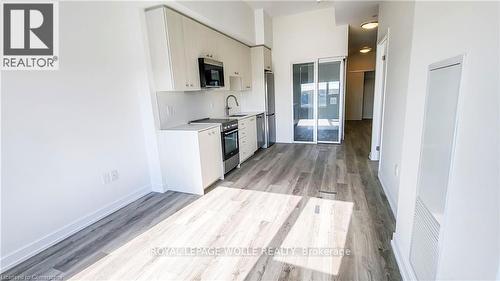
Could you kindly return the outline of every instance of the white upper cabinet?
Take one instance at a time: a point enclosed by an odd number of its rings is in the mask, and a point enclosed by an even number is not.
[[[241,82],[238,90],[250,90],[252,82],[250,51],[249,47],[212,29],[166,7],[160,7],[146,11],[149,43],[154,79],[157,91],[201,91],[199,72],[198,59],[203,57],[223,62],[224,72],[225,89],[229,89],[230,76],[240,77]]]
[[[179,40],[183,35],[183,19],[181,15],[170,10],[164,9],[156,9],[147,11],[146,16],[148,31],[148,35],[153,75],[157,91],[169,91],[176,90],[183,91],[188,90],[189,85],[187,80],[186,59],[184,44],[184,40]],[[176,68],[176,71],[171,71]]]
[[[224,69],[228,76],[238,79],[231,79],[233,83],[230,88],[231,90],[242,91],[249,90],[251,89],[252,81],[251,65],[250,48],[243,44],[234,40],[226,39],[230,42],[226,42],[225,50],[224,65]]]
[[[241,71],[242,83],[242,90],[250,90],[252,85],[252,76],[251,63],[250,48],[244,45],[240,45],[240,59],[239,61],[241,66],[240,73]]]
[[[264,56],[264,69],[267,70],[271,71],[272,69],[272,61],[271,50],[265,47],[261,47],[263,48]]]
[[[204,45],[206,41],[205,35],[202,30],[201,25],[188,18],[184,17],[182,18],[184,34],[183,40],[185,45],[186,61],[186,65],[183,67],[186,68],[187,76],[187,80],[189,84],[193,89],[200,90],[200,80],[198,62],[198,58],[202,56],[206,49]]]

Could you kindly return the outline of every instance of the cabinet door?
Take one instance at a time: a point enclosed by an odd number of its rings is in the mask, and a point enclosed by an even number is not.
[[[184,16],[183,20],[184,38],[186,61],[186,63],[184,67],[186,70],[187,77],[185,82],[189,90],[200,90],[199,66],[198,62],[198,58],[202,56],[204,40],[205,40],[203,31],[200,24]]]
[[[249,118],[248,119],[247,129],[248,133],[248,139],[249,153],[252,154],[257,150],[257,133],[256,120],[256,116],[253,116]]]
[[[199,137],[200,159],[201,164],[202,176],[203,188],[207,187],[218,179],[222,176],[222,155],[221,148],[220,129],[216,128],[211,129],[199,132]]]
[[[183,35],[182,16],[179,14],[167,8],[160,8],[146,11],[146,16],[149,46],[152,67],[156,91],[172,91],[177,90],[181,91],[185,90],[186,73],[184,68],[186,63],[185,56]]]
[[[240,60],[241,68],[242,86],[243,90],[250,90],[252,85],[252,76],[251,61],[250,48],[245,45],[241,44],[240,45],[240,50],[241,58]]]
[[[185,68],[186,63],[185,56],[185,46],[183,38],[183,34],[184,32],[182,22],[183,16],[176,12],[170,9],[166,9],[166,18],[168,34],[170,57],[172,65],[173,87],[174,90],[185,90],[186,71]]]
[[[271,50],[265,47],[261,47],[263,48],[264,56],[264,66],[265,70],[267,70],[271,71],[272,69],[272,61]]]
[[[221,34],[207,27],[200,24],[200,28],[202,33],[202,37],[204,38],[201,47],[202,47],[202,51],[200,55],[200,57],[205,57],[216,60],[220,60],[219,54],[217,50],[218,41],[220,40]]]
[[[224,73],[224,77],[225,85],[223,89],[230,89],[231,85],[230,84],[230,77],[233,76],[235,71],[237,58],[234,51],[234,40],[231,39],[223,35],[219,35],[217,42],[217,56],[219,60],[223,62]]]
[[[210,150],[211,146],[210,144],[211,130],[200,131],[198,136],[200,156],[200,161],[202,178],[202,182],[203,188],[207,187],[210,183],[211,165],[210,166],[211,158],[211,152]]]

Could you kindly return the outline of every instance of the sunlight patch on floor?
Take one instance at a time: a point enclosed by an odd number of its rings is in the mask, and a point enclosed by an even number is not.
[[[353,249],[345,249],[346,240],[353,209],[353,203],[349,202],[311,197],[308,200],[304,208],[290,231],[281,245],[281,248],[306,249],[308,253],[314,253],[309,256],[304,254],[289,256],[275,256],[274,260],[284,263],[320,272],[331,275],[338,275],[340,268],[343,256],[337,254],[342,253],[346,254]]]
[[[132,280],[151,280],[234,279],[243,279],[259,258],[259,255],[247,256],[235,253],[235,256],[212,256],[209,252],[190,254],[190,250],[225,248],[252,249],[267,247],[303,197],[292,195],[233,188],[219,186],[210,192],[116,250],[71,278],[71,280],[94,280],[99,279]],[[183,256],[178,253],[189,254]]]

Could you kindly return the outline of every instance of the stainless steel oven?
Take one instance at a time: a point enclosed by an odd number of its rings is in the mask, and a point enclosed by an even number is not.
[[[224,160],[228,160],[229,159],[233,156],[239,153],[238,134],[238,129],[234,129],[226,132],[222,132],[223,151],[224,159]]]

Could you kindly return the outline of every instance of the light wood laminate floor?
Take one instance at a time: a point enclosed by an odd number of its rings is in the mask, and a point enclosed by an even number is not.
[[[3,279],[25,276],[46,278],[80,280],[339,280],[401,280],[390,245],[395,223],[386,198],[377,178],[377,163],[368,161],[370,121],[348,121],[346,128],[346,137],[344,145],[277,144],[266,150],[260,151],[236,170],[227,175],[226,179],[215,184],[206,195],[201,197],[173,192],[162,194],[152,193],[142,198],[8,271],[2,275]],[[281,249],[279,253],[270,254],[271,249]]]

